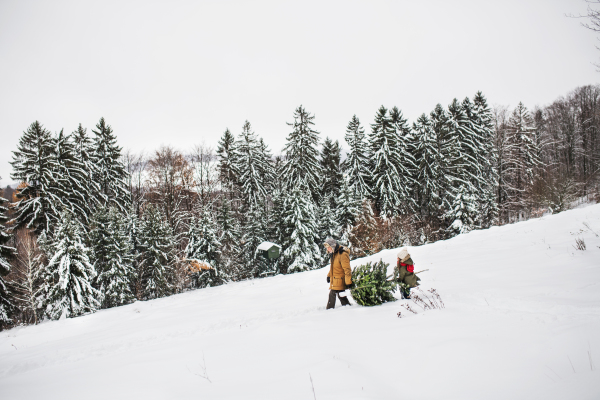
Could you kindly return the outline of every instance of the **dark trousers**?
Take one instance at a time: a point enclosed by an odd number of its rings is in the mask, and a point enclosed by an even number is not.
[[[335,308],[336,300],[336,296],[339,298],[342,306],[351,305],[351,304],[346,296],[341,296],[338,294],[345,291],[342,290],[330,290],[329,295],[328,301],[326,309],[328,309]]]

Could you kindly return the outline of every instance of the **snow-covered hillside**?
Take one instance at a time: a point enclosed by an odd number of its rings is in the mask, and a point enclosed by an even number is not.
[[[600,205],[594,205],[526,222],[474,232],[445,241],[411,249],[417,270],[430,269],[421,274],[424,288],[436,287],[447,308],[407,316],[399,301],[372,308],[356,306],[325,310],[328,291],[326,268],[309,272],[236,283],[98,312],[92,315],[0,332],[0,399],[13,399],[465,399],[600,399]],[[387,250],[369,258],[394,263],[396,250]],[[584,252],[574,249],[575,238],[582,238],[588,247]],[[367,260],[353,260],[353,267]],[[404,318],[395,316],[401,310]]]

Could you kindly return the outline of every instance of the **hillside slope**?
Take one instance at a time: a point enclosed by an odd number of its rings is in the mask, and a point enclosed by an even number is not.
[[[600,236],[600,204],[526,222],[474,232],[448,240],[411,249],[417,270],[430,269],[422,274],[423,288],[436,287],[447,307],[398,318],[397,311],[407,314],[399,301],[372,308],[356,306],[325,310],[328,291],[326,268],[304,273],[236,283],[102,311],[84,317],[13,329],[0,333],[0,391],[2,399],[315,399],[562,399],[600,399]],[[380,258],[393,265],[397,250],[387,250],[368,258],[353,260],[353,266]],[[588,249],[580,252],[573,247],[576,236],[584,239]]]

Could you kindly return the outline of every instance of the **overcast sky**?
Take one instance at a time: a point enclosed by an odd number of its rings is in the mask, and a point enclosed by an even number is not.
[[[379,105],[398,106],[411,123],[422,113],[429,113],[438,102],[445,105],[481,90],[491,103],[513,106],[522,100],[528,108],[546,105],[578,86],[598,83],[600,75],[592,64],[600,59],[595,34],[579,26],[581,21],[564,16],[585,12],[586,4],[583,0],[413,1],[148,1],[46,1],[0,0],[0,186],[12,183],[10,161],[22,132],[37,119],[49,130],[72,132],[81,122],[90,133],[102,115],[113,128],[121,147],[147,153],[165,144],[185,151],[196,144],[215,145],[227,126],[236,136],[247,119],[276,155],[282,150],[296,106],[302,105],[315,116],[316,129],[326,136],[343,141],[346,125],[355,113],[368,130]]]

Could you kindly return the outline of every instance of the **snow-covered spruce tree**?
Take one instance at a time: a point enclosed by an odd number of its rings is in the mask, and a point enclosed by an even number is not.
[[[58,178],[55,174],[57,167],[55,152],[55,140],[50,133],[37,121],[32,123],[20,139],[17,150],[13,152],[13,159],[11,163],[13,170],[11,178],[19,182],[25,183],[24,188],[17,190],[16,196],[19,201],[15,205],[16,216],[11,222],[15,228],[24,227],[34,230],[36,234],[49,231],[58,218],[58,214],[64,206],[61,198],[55,190],[55,183]]]
[[[94,215],[89,233],[93,264],[97,273],[94,283],[94,287],[99,290],[102,308],[109,308],[130,303],[135,299],[131,289],[134,276],[133,263],[132,244],[130,240],[126,217],[115,208],[100,207]]]
[[[130,255],[132,263],[132,273],[133,273],[130,284],[130,289],[136,299],[141,300],[144,298],[143,281],[143,272],[142,247],[142,232],[143,224],[133,208],[127,215],[126,221],[125,221],[130,251]]]
[[[482,178],[479,189],[481,191],[478,197],[478,223],[481,227],[486,228],[497,223],[498,219],[498,208],[496,191],[498,183],[498,173],[495,167],[497,164],[497,152],[494,146],[494,129],[493,116],[486,99],[481,92],[477,92],[473,99],[473,107],[470,116],[476,136],[479,141],[478,146],[480,150],[478,156],[478,163],[480,167]]]
[[[402,113],[397,107],[393,107],[390,111],[389,116],[396,138],[396,143],[394,151],[398,154],[399,163],[397,169],[399,175],[400,187],[399,197],[400,203],[398,207],[399,212],[406,214],[414,212],[416,208],[416,202],[414,198],[414,193],[416,190],[416,183],[415,179],[417,171],[416,161],[414,156],[415,150],[414,146],[415,140],[406,119],[403,117]]]
[[[217,206],[216,215],[217,228],[221,245],[218,263],[221,272],[226,279],[232,279],[236,277],[237,265],[236,261],[241,235],[239,225],[239,221],[234,218],[234,214],[231,205],[231,203],[227,197],[223,196],[219,205]]]
[[[321,204],[317,209],[317,220],[318,232],[319,234],[317,243],[321,250],[321,254],[324,259],[328,255],[323,245],[322,244],[329,236],[337,240],[341,238],[341,227],[337,219],[336,210],[329,205],[334,201],[330,200],[331,195],[327,196],[322,198]]]
[[[218,261],[220,257],[220,252],[221,244],[218,237],[217,224],[210,209],[202,208],[199,212],[199,217],[198,221],[195,217],[191,218],[187,235],[188,239],[188,244],[185,249],[186,258],[189,260],[196,260],[202,263],[208,263],[213,269],[195,272],[192,277],[193,285],[198,288],[221,285],[224,281]]]
[[[267,209],[263,204],[259,204],[249,210],[246,216],[242,229],[241,249],[242,247],[241,260],[248,277],[261,277],[268,273],[275,272],[275,263],[271,263],[260,255],[257,251],[258,246],[268,238],[268,223],[269,221]]]
[[[174,250],[174,238],[170,227],[160,210],[155,205],[149,204],[143,215],[141,230],[140,254],[142,274],[141,284],[144,299],[151,299],[163,297],[171,294],[173,290],[172,280],[173,270],[173,266],[175,261]]]
[[[313,129],[314,122],[314,115],[310,115],[301,105],[295,110],[294,117],[294,122],[287,124],[293,127],[293,131],[288,135],[286,144],[284,148],[286,157],[284,165],[282,169],[281,178],[285,186],[288,190],[292,190],[297,184],[302,184],[309,189],[313,202],[318,203],[319,199],[321,184],[321,167],[319,161],[319,153],[318,149],[319,141],[319,133]]]
[[[340,186],[343,179],[343,176],[341,168],[341,149],[338,141],[333,142],[327,137],[324,141],[321,153],[322,185],[321,198],[328,197],[330,202],[329,206],[335,208],[337,199],[340,192]]]
[[[438,185],[440,184],[442,162],[435,133],[428,117],[423,113],[413,125],[413,131],[416,137],[417,145],[416,151],[417,157],[417,183],[419,190],[416,191],[415,196],[418,202],[418,209],[420,216],[425,218],[430,217],[437,218],[441,203],[440,198],[440,189]]]
[[[335,210],[336,220],[339,224],[341,230],[340,233],[340,241],[343,243],[348,244],[349,240],[349,232],[354,224],[361,209],[361,202],[358,196],[361,196],[356,193],[352,187],[348,184],[347,179],[343,178],[340,190],[340,194],[336,202],[336,208]]]
[[[307,189],[302,186],[298,185],[291,190],[285,199],[284,206],[284,221],[286,225],[286,233],[284,236],[285,241],[283,244],[283,263],[287,268],[287,273],[291,273],[300,272],[320,267],[323,261],[319,248],[317,244],[319,239],[318,225],[315,219],[316,213],[315,206]]]
[[[99,185],[99,203],[108,206],[114,206],[124,213],[128,210],[131,202],[127,182],[127,171],[121,160],[121,148],[117,144],[116,137],[111,128],[102,117],[93,132],[95,134],[94,141],[94,150],[93,161],[96,165],[96,169],[94,179]]]
[[[349,151],[346,158],[343,163],[343,169],[355,198],[361,201],[365,198],[370,196],[371,175],[368,149],[368,144],[364,130],[360,123],[359,119],[354,115],[348,125],[346,131],[345,140],[349,147]]]
[[[261,168],[260,172],[263,176],[263,184],[268,194],[273,190],[275,186],[275,182],[277,178],[276,169],[271,151],[265,143],[263,138],[259,138],[259,152],[260,162],[259,164]]]
[[[267,193],[266,185],[270,177],[272,180],[272,174],[270,166],[263,151],[268,151],[265,147],[264,150],[257,136],[252,130],[250,123],[246,121],[243,127],[240,136],[235,145],[237,150],[235,161],[236,169],[240,175],[238,180],[243,201],[246,208],[254,207],[266,197]]]
[[[475,228],[475,220],[477,216],[477,211],[475,198],[473,194],[469,192],[469,186],[464,185],[459,187],[455,196],[450,210],[445,214],[445,218],[449,223],[447,230],[450,236],[469,232]]]
[[[397,213],[402,201],[406,198],[406,188],[402,186],[399,168],[401,163],[401,159],[398,149],[397,137],[394,126],[385,107],[381,106],[375,117],[375,122],[371,124],[372,132],[369,138],[371,154],[371,160],[370,165],[372,173],[372,189],[371,193],[377,209],[382,217],[390,217]]]
[[[16,250],[14,248],[7,245],[10,239],[9,235],[6,231],[4,225],[8,218],[6,216],[7,208],[3,205],[9,201],[1,197],[0,198],[0,331],[6,325],[12,322],[10,317],[13,307],[13,303],[10,299],[10,294],[4,278],[10,271],[11,267],[9,260],[13,258],[16,254]]]
[[[97,274],[88,257],[90,252],[83,242],[79,224],[74,221],[72,215],[67,212],[62,212],[53,235],[43,247],[47,252],[46,256],[49,261],[43,272],[45,284],[45,315],[51,319],[58,319],[62,317],[70,318],[97,311],[100,306],[99,298],[101,294],[93,288],[91,282]]]
[[[457,141],[455,136],[450,133],[448,121],[449,117],[447,111],[439,103],[430,114],[431,126],[435,134],[437,145],[437,152],[439,155],[439,173],[436,185],[440,204],[440,210],[438,214],[441,218],[451,207],[454,198],[452,188],[453,188],[455,167],[459,157],[459,150]],[[443,218],[438,221],[443,225]]]
[[[89,222],[89,218],[93,212],[93,200],[90,201],[95,193],[89,191],[90,177],[84,169],[84,165],[77,159],[76,148],[71,135],[65,135],[62,129],[56,137],[55,143],[56,170],[54,174],[56,179],[53,183],[56,193],[61,197],[62,201],[70,212],[75,216],[76,220],[86,226]]]
[[[216,153],[217,153],[219,174],[219,178],[224,191],[228,194],[229,200],[233,200],[234,188],[238,181],[239,177],[239,171],[237,171],[236,160],[237,156],[236,152],[235,139],[233,135],[227,128],[219,141]]]
[[[541,163],[538,157],[539,152],[536,150],[534,137],[535,133],[534,122],[527,108],[521,103],[519,103],[509,118],[508,125],[507,140],[509,144],[507,174],[504,180],[507,187],[507,191],[509,208],[518,213],[520,213],[529,207],[527,203],[529,197],[528,193],[531,189],[533,185],[534,171]]]
[[[74,156],[81,169],[84,179],[85,184],[83,188],[83,195],[86,200],[85,206],[88,217],[92,215],[96,208],[100,190],[99,183],[93,179],[97,175],[97,166],[94,160],[94,150],[93,143],[87,133],[87,129],[83,128],[80,123],[78,127],[71,135],[74,149]]]

